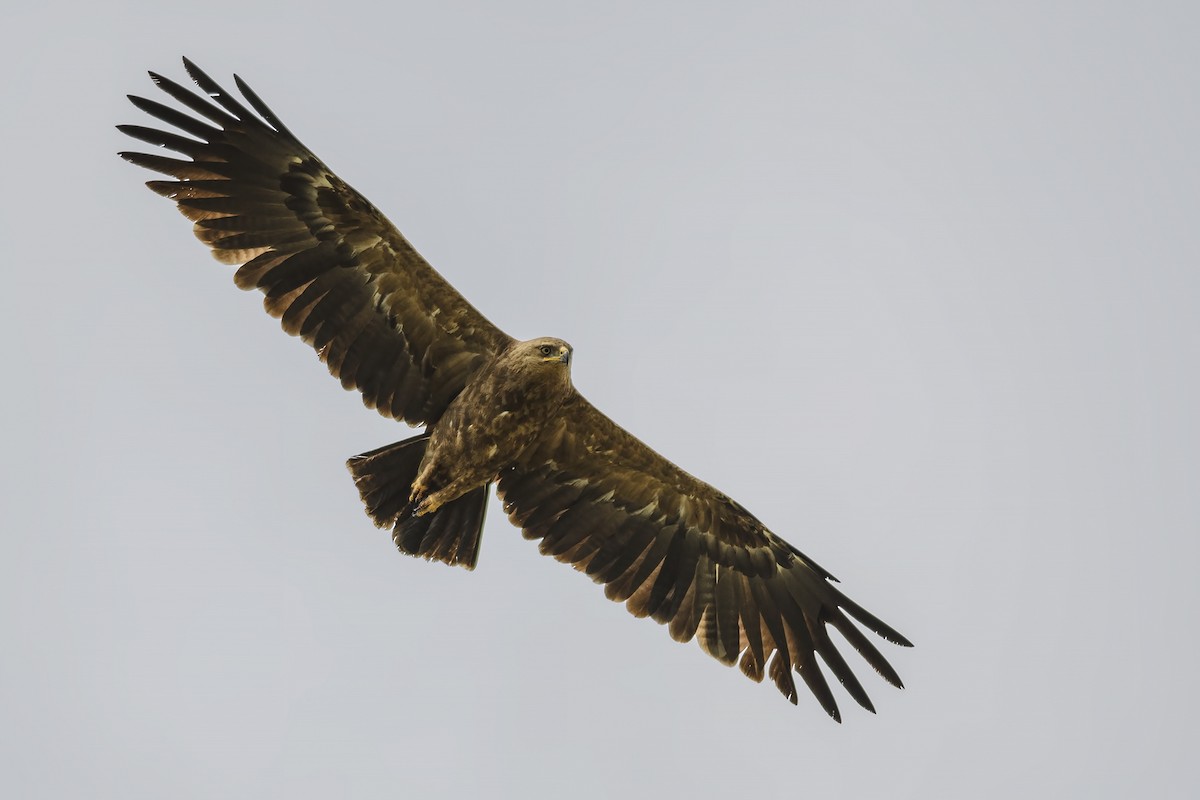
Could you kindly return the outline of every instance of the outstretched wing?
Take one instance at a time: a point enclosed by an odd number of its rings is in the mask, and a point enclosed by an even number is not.
[[[866,692],[832,642],[827,628],[832,625],[887,682],[902,687],[898,674],[851,619],[897,645],[912,646],[903,636],[842,594],[829,573],[769,530],[744,508],[709,485],[687,474],[611,421],[576,393],[543,437],[501,476],[497,488],[510,518],[529,539],[540,539],[541,552],[573,565],[603,585],[608,598],[626,604],[631,613],[668,625],[671,636],[680,642],[696,638],[703,650],[729,666],[738,663],[745,674],[758,682],[768,673],[781,692],[795,704],[797,694],[792,672],[797,672],[830,716],[840,721],[838,706],[817,661],[817,654],[860,706],[874,711]]]
[[[257,116],[185,58],[184,65],[204,97],[152,72],[151,79],[190,114],[141,97],[129,96],[136,107],[188,135],[135,125],[118,128],[136,139],[181,153],[186,159],[132,152],[119,154],[133,163],[176,178],[148,182],[150,189],[176,202],[182,214],[194,222],[194,232],[222,263],[241,265],[234,280],[241,289],[261,289],[267,311],[282,320],[283,329],[311,344],[344,387],[359,389],[366,405],[386,416],[417,424],[434,422],[483,360],[503,349],[511,339],[487,320],[429,265],[377,209],[314,156],[239,77],[234,80]]]

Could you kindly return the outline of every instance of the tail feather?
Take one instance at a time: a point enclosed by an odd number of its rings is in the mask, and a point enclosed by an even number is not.
[[[392,527],[400,515],[407,512],[412,486],[428,444],[428,433],[407,440],[382,447],[350,458],[347,463],[367,512],[377,526],[383,528]]]
[[[352,457],[347,462],[368,514],[378,527],[392,529],[395,545],[404,553],[471,569],[476,566],[481,532],[486,508],[487,486],[481,486],[425,515],[414,517],[410,501],[412,488],[428,444],[429,434],[422,435]]]
[[[402,552],[472,569],[476,566],[481,532],[486,510],[487,485],[483,485],[446,504],[435,511],[421,516],[406,514],[397,521],[393,534],[393,540]]]

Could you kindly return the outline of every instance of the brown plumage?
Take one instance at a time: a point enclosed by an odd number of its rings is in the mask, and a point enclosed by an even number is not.
[[[186,159],[127,152],[124,159],[175,178],[147,183],[156,192],[173,200],[220,262],[240,265],[234,280],[240,288],[262,290],[267,311],[280,319],[285,330],[309,343],[346,388],[359,389],[367,405],[392,418],[427,427],[422,435],[351,458],[348,464],[372,520],[390,529],[401,551],[473,569],[476,563],[488,486],[494,483],[509,517],[542,551],[587,573],[636,616],[651,616],[681,642],[695,638],[707,653],[759,682],[767,675],[793,703],[798,699],[793,674],[797,672],[830,716],[841,718],[817,655],[857,702],[872,712],[871,700],[828,636],[830,625],[887,681],[900,688],[899,676],[852,619],[893,643],[910,646],[906,638],[839,592],[828,572],[772,532],[737,502],[680,469],[612,422],[575,391],[570,381],[571,347],[559,339],[514,340],[495,327],[435,272],[380,212],[312,155],[240,78],[234,79],[253,112],[185,59],[185,67],[205,97],[151,72],[153,82],[191,113],[131,95],[134,106],[189,135],[132,125],[118,126],[132,137],[182,154]]]

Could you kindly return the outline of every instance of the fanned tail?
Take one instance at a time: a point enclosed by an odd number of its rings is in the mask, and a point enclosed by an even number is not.
[[[427,514],[414,517],[410,501],[412,488],[428,444],[429,434],[422,435],[352,457],[347,462],[368,514],[378,527],[392,529],[394,542],[401,552],[471,569],[476,565],[486,507],[487,485],[479,487]]]

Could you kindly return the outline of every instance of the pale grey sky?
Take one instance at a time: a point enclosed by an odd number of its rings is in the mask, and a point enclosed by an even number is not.
[[[1200,185],[1200,10],[1192,3],[626,3],[256,4],[31,4],[7,14],[3,42],[7,160],[0,212],[8,275],[0,319],[9,348],[0,605],[0,791],[5,797],[556,797],[786,795],[830,797],[1194,796],[1199,543]],[[839,693],[847,722],[838,727],[805,695],[798,709],[607,600],[588,579],[541,555],[492,507],[475,574],[403,557],[364,515],[343,459],[412,434],[368,411],[213,261],[169,204],[140,186],[150,176],[114,157],[130,144],[111,126],[144,120],[123,95],[154,93],[147,68],[181,79],[184,53],[222,82],[238,71],[312,149],[388,214],[435,266],[497,324],[516,336],[559,335],[576,345],[575,382],[600,408],[682,466],[720,487],[841,578],[846,592],[912,638],[916,649],[883,648],[908,685],[902,693],[858,669],[880,713],[872,718]]]

